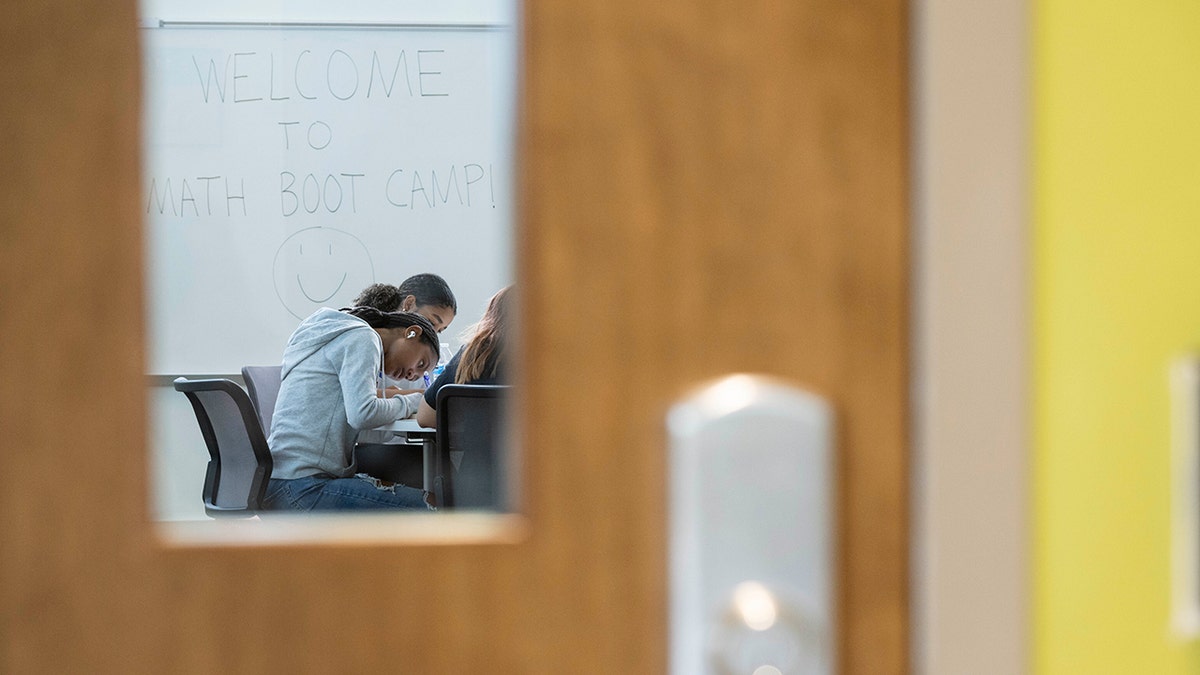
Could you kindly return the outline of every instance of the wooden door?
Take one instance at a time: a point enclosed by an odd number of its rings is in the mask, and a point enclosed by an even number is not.
[[[664,413],[673,400],[703,380],[733,371],[774,373],[829,397],[838,415],[839,521],[839,656],[844,673],[898,673],[907,671],[907,288],[906,9],[903,2],[778,2],[700,3],[630,0],[531,1],[526,9],[519,251],[526,392],[519,414],[525,427],[524,526],[393,541],[348,532],[338,542],[181,546],[162,539],[148,517],[138,105],[139,85],[135,2],[13,0],[0,32],[4,169],[0,183],[0,470],[1,670],[8,672],[195,672],[656,673],[666,670]]]

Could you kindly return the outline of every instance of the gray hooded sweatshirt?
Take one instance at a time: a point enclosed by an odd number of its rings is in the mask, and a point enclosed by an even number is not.
[[[317,475],[345,478],[355,474],[354,443],[359,430],[380,426],[411,415],[411,404],[401,398],[381,399],[376,394],[382,363],[383,348],[379,334],[361,319],[333,309],[322,308],[304,320],[292,334],[283,356],[282,379],[268,442],[273,460],[272,479],[294,479]]]

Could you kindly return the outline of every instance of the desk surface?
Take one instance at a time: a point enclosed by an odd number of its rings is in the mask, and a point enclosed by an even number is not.
[[[404,435],[414,439],[427,437],[432,438],[436,433],[436,429],[422,427],[418,424],[415,418],[405,418],[377,428],[383,430],[391,431],[399,435]]]

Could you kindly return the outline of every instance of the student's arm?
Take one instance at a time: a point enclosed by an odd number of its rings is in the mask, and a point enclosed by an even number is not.
[[[362,430],[380,426],[403,418],[412,413],[407,401],[402,398],[379,398],[375,380],[379,365],[380,346],[372,329],[350,331],[330,342],[327,347],[330,362],[336,367],[344,401],[347,420],[351,427]]]
[[[420,426],[428,428],[436,428],[436,410],[432,407],[422,398],[419,404],[416,416],[416,420]]]
[[[428,428],[436,428],[436,402],[438,393],[443,385],[454,383],[462,349],[447,363],[443,371],[424,393],[418,407],[416,419],[420,426]]]

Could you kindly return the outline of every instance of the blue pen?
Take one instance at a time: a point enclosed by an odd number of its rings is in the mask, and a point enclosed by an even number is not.
[[[430,385],[431,382],[429,374],[427,372],[423,374],[424,387],[427,389]]]

